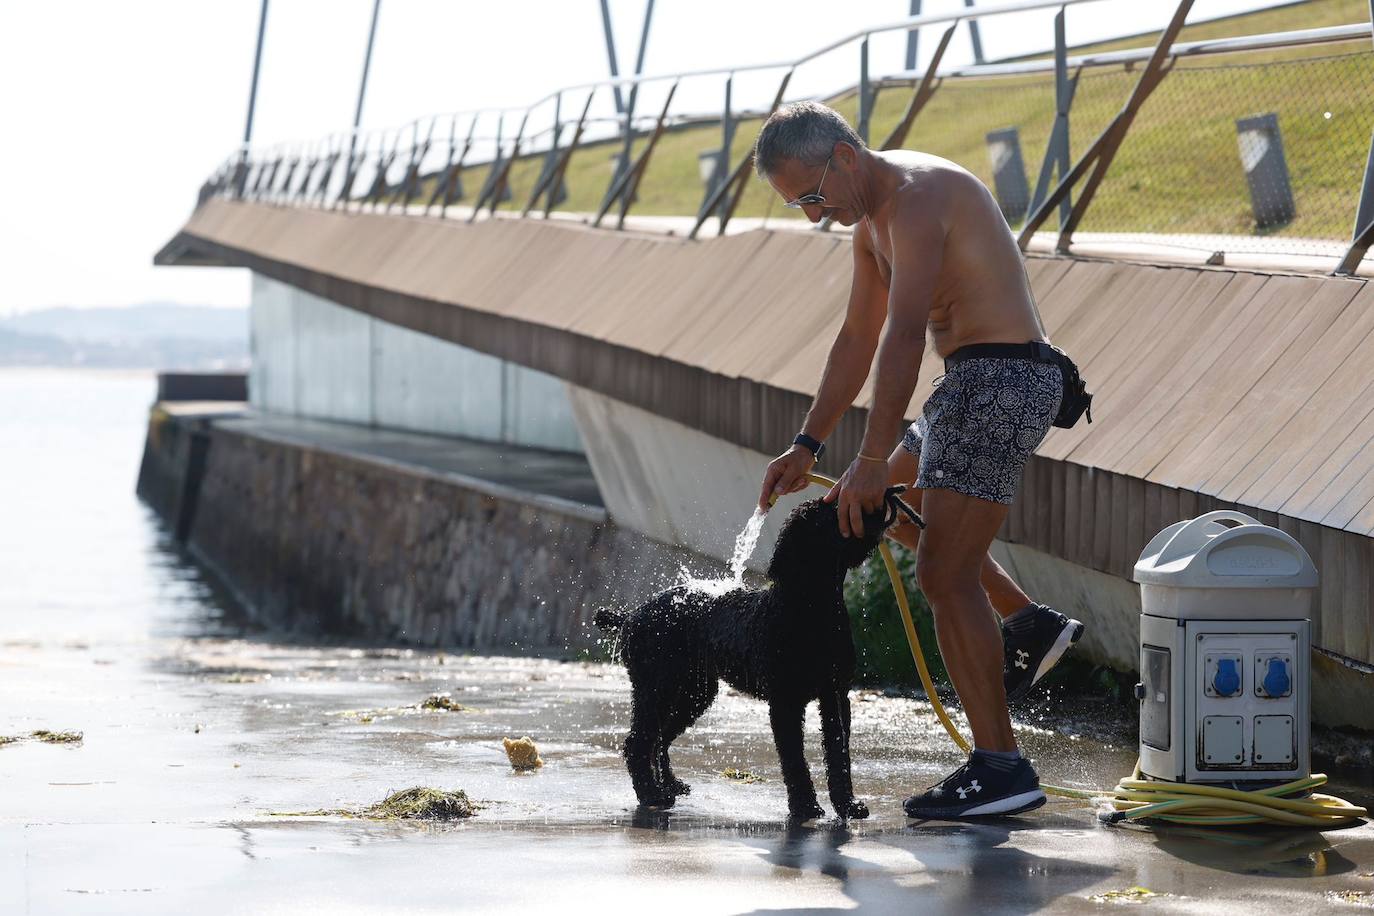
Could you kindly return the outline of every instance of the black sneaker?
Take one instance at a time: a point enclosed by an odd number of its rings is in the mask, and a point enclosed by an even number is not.
[[[1013,632],[1004,623],[1002,630],[1004,645],[1004,683],[1008,702],[1014,702],[1024,698],[1034,684],[1050,671],[1071,645],[1077,642],[1083,634],[1085,627],[1080,621],[1069,618],[1045,605],[1037,605],[1031,622]]]
[[[976,752],[966,762],[940,783],[921,794],[907,799],[903,806],[908,817],[926,819],[951,820],[979,816],[1018,814],[1038,808],[1045,803],[1046,797],[1040,786],[1037,773],[1028,761],[1022,757],[1010,770],[999,770],[980,759]]]

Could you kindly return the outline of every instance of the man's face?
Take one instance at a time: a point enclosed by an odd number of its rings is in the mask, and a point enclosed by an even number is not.
[[[802,204],[801,209],[813,225],[828,217],[846,227],[854,225],[862,215],[853,209],[849,191],[851,164],[843,149],[831,158],[829,165],[809,166],[798,160],[786,159],[772,172],[767,175],[768,182],[786,203],[810,194],[821,194],[825,199],[824,203],[813,205]]]

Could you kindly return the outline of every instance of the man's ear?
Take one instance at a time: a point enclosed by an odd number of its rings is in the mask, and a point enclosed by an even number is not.
[[[852,170],[855,166],[857,162],[857,151],[855,147],[844,140],[841,140],[836,142],[832,152],[832,157],[837,163],[842,164],[845,170]]]

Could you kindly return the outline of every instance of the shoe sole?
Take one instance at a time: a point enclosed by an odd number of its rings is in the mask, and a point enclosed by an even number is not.
[[[1010,816],[1038,809],[1046,803],[1047,797],[1040,788],[1030,791],[1021,793],[973,807],[957,813],[929,813],[913,814],[907,810],[907,817],[924,820],[962,820],[967,818],[993,816]]]
[[[1083,634],[1085,629],[1084,624],[1076,620],[1070,619],[1068,624],[1059,634],[1050,649],[1042,659],[1031,682],[1031,687],[1045,676],[1058,662],[1071,645],[1077,642]]]

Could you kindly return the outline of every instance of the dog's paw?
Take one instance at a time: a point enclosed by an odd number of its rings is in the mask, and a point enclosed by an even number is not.
[[[864,819],[869,817],[869,809],[861,800],[852,798],[846,801],[833,802],[837,815],[842,819]]]
[[[789,804],[789,821],[799,822],[822,817],[826,814],[815,799],[804,802]]]
[[[679,779],[675,778],[666,783],[665,788],[669,792],[674,796],[683,796],[690,795],[691,791],[691,786]]]
[[[639,800],[639,806],[643,809],[658,810],[670,808],[675,804],[675,796],[671,794],[654,797],[641,797]]]

